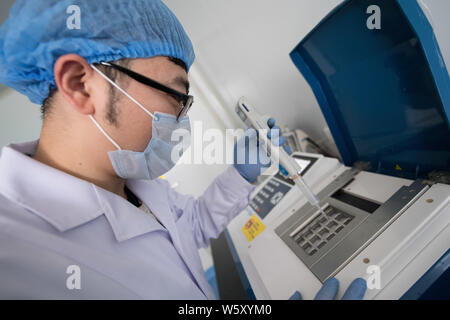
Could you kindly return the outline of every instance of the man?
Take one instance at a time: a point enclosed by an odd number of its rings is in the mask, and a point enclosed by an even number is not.
[[[11,10],[10,17],[0,29],[0,81],[29,97],[32,102],[42,105],[44,117],[39,141],[11,145],[3,149],[0,164],[0,298],[131,299],[215,299],[214,293],[205,278],[198,254],[198,248],[207,246],[209,239],[217,237],[231,219],[247,206],[252,184],[265,167],[261,162],[253,165],[236,163],[214,181],[202,196],[196,199],[178,194],[164,181],[157,178],[174,166],[172,133],[177,129],[189,134],[190,127],[187,113],[192,103],[187,74],[194,60],[193,46],[178,20],[161,1],[115,0],[36,0],[17,2]],[[80,22],[78,27],[69,27],[67,9],[74,5],[79,8]],[[272,138],[277,137],[279,130],[271,120]],[[244,152],[255,155],[258,151],[256,144]],[[237,144],[235,153],[239,151],[246,144]]]

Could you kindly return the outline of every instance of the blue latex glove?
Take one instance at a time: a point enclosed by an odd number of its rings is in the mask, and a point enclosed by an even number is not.
[[[342,300],[362,300],[365,294],[367,288],[365,280],[361,278],[356,278],[350,285],[347,289],[342,298]],[[337,294],[339,286],[339,281],[335,278],[331,278],[324,282],[322,287],[316,295],[314,300],[334,300]],[[301,293],[297,291],[288,300],[302,300]]]
[[[237,170],[248,182],[252,183],[271,165],[271,161],[266,152],[264,147],[262,147],[262,141],[258,139],[258,132],[250,127],[245,133],[245,134],[234,146],[234,166]],[[277,146],[283,146],[286,151],[290,154],[290,150],[286,143],[286,137],[280,135],[280,128],[275,125],[275,121],[272,117],[267,123],[270,129],[267,134],[267,137],[272,140],[272,143]]]

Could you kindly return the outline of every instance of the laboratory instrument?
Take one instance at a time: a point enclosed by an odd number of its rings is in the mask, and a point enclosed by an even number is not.
[[[251,196],[249,205],[227,226],[226,237],[245,291],[257,299],[287,299],[297,290],[301,291],[304,299],[312,299],[323,283],[335,276],[341,283],[338,297],[357,276],[366,279],[369,288],[364,299],[449,299],[450,265],[450,82],[447,66],[450,61],[450,51],[439,30],[448,30],[448,22],[439,14],[449,3],[444,0],[350,0],[344,1],[325,17],[298,45],[291,53],[291,59],[311,87],[340,154],[340,158],[302,152],[293,154],[304,161],[314,158],[302,176],[330,220],[325,222],[307,197],[288,179],[277,173],[260,182]],[[366,22],[370,17],[366,10],[372,6],[378,6],[381,13],[381,29],[368,28]],[[299,105],[299,117],[303,116]]]

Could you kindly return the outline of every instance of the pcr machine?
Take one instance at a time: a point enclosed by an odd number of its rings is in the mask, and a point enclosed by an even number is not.
[[[293,155],[302,167],[302,176],[317,196],[328,218],[323,217],[316,208],[310,205],[292,182],[279,173],[266,178],[252,193],[250,205],[231,222],[226,231],[226,237],[247,292],[256,299],[287,299],[298,289],[305,299],[312,299],[327,278],[334,277],[340,280],[339,298],[356,277],[366,278],[369,287],[364,299],[437,299],[450,297],[450,129],[450,79],[434,30],[420,0],[346,0],[325,18],[299,44],[291,53],[291,59],[312,88],[339,149],[343,162],[317,154],[297,153]],[[381,29],[366,27],[367,7],[377,5],[381,13]]]

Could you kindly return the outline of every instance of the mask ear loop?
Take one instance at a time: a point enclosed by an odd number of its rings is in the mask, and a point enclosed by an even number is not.
[[[98,73],[106,80],[112,85],[120,91],[135,103],[145,112],[150,116],[153,118],[155,118],[156,117],[141,104],[124,90],[108,77],[105,75],[92,64],[91,63],[91,67]]]
[[[97,127],[103,134],[118,150],[122,150],[118,144],[108,135],[98,123],[93,117],[92,115],[89,115],[90,118],[94,123]]]

